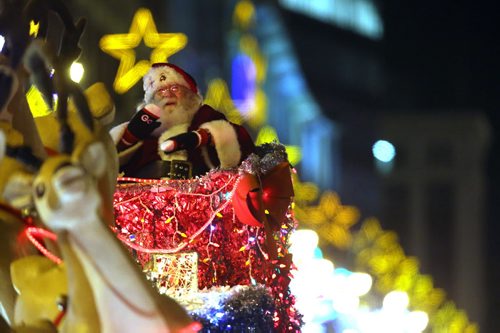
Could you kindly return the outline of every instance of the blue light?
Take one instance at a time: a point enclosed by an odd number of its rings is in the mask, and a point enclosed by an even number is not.
[[[353,273],[352,272],[345,268],[337,268],[334,270],[334,274],[337,275],[345,276],[349,276]]]
[[[383,22],[376,6],[374,5],[372,0],[279,0],[281,5],[289,9],[309,16],[321,21],[331,23],[356,32],[370,38],[377,40],[383,38]]]
[[[394,158],[396,154],[396,150],[393,144],[385,140],[378,140],[373,146],[372,148],[373,156],[378,160],[386,163],[391,162]]]
[[[251,105],[255,98],[256,90],[256,69],[252,60],[249,56],[240,53],[233,58],[232,65],[231,96],[236,106],[240,111],[241,113],[245,114],[251,111]]]
[[[321,249],[318,247],[316,247],[314,251],[314,258],[317,259],[321,259],[323,258],[323,254]]]

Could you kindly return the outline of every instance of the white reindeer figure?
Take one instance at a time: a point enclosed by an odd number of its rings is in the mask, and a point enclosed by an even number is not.
[[[198,331],[200,325],[192,321],[184,309],[173,300],[159,295],[146,282],[143,274],[100,216],[101,196],[97,188],[96,179],[106,172],[105,148],[100,142],[94,142],[73,153],[71,157],[63,155],[47,159],[43,164],[33,183],[33,199],[40,216],[47,226],[59,234],[66,234],[68,243],[72,248],[83,267],[87,278],[92,289],[101,325],[101,332],[109,333],[146,332],[158,333],[171,332],[189,332]]]

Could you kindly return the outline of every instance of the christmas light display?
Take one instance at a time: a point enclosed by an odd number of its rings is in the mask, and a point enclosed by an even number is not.
[[[53,233],[49,231],[42,228],[32,227],[27,227],[24,232],[29,241],[46,257],[52,261],[57,264],[61,264],[62,260],[60,258],[53,254],[43,246],[41,242],[36,239],[39,238],[47,238],[54,241],[57,239],[57,236]]]
[[[236,286],[232,288],[212,288],[196,295],[196,298],[192,298],[183,303],[190,312],[194,319],[202,323],[204,332],[273,332],[275,327],[273,318],[276,307],[272,294],[269,289],[262,285],[249,286]]]
[[[341,204],[338,195],[332,192],[326,191],[320,197],[318,205],[310,205],[306,206],[298,205],[295,208],[296,217],[302,222],[316,231],[326,240],[340,249],[348,249],[352,242],[352,235],[349,229],[358,222],[360,214],[357,208],[350,206],[345,206]]]
[[[258,175],[266,185],[265,175],[270,174],[287,159],[283,145],[271,144],[259,148],[259,156],[251,155],[238,170],[214,170],[201,177],[187,180],[163,180],[119,179],[122,183],[118,185],[114,201],[117,235],[131,250],[149,277],[155,278],[159,289],[179,298],[180,302],[193,292],[192,286],[186,289],[186,285],[192,285],[193,279],[189,281],[176,280],[180,273],[174,269],[174,274],[165,274],[168,262],[179,261],[172,256],[184,257],[188,251],[197,254],[198,273],[197,277],[199,290],[217,287],[249,286],[257,284],[267,286],[273,298],[272,324],[279,331],[298,331],[302,323],[300,314],[294,310],[294,298],[288,287],[290,280],[291,256],[288,252],[288,237],[297,226],[290,209],[283,213],[282,223],[271,228],[266,227],[266,222],[259,225],[250,220],[238,218],[243,214],[235,204],[239,186],[248,175]],[[279,190],[270,189],[262,191],[269,221],[278,221],[272,217],[282,211]],[[184,260],[183,269],[191,270],[193,266]],[[232,311],[243,311],[234,304]],[[289,205],[291,197],[287,199]]]
[[[344,268],[335,268],[332,262],[322,257],[321,252],[317,246],[319,238],[317,233],[311,230],[301,229],[292,235],[290,251],[294,254],[294,259],[297,269],[291,284],[291,289],[297,300],[296,307],[303,313],[305,324],[302,332],[327,332],[329,328],[339,332],[354,332],[365,333],[388,332],[412,332],[416,333],[424,331],[428,324],[428,314],[422,311],[408,311],[409,299],[407,293],[400,291],[392,291],[385,295],[381,307],[371,293],[373,280],[369,274],[358,272],[352,272]]]
[[[154,282],[160,294],[166,294],[175,298],[181,298],[198,291],[198,256],[196,252],[182,252],[177,254],[153,254],[152,258],[153,266],[152,270],[147,270],[147,277]]]
[[[103,36],[100,41],[100,47],[103,51],[120,60],[120,64],[114,82],[114,88],[117,93],[125,93],[138,82],[149,69],[152,63],[161,62],[166,62],[169,57],[184,48],[187,43],[187,35],[180,33],[158,33],[153,17],[150,10],[145,8],[140,8],[135,14],[130,27],[129,33],[125,34],[116,34]],[[153,49],[149,60],[142,59],[136,62],[136,52],[133,50],[140,45],[141,41],[148,47]]]

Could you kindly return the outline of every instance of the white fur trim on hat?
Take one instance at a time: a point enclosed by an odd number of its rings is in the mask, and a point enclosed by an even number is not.
[[[199,126],[209,131],[213,140],[222,169],[232,168],[238,166],[241,158],[241,150],[236,131],[232,125],[227,120],[217,120],[205,123]],[[207,165],[211,165],[211,162],[206,160]],[[204,155],[204,159],[208,159],[208,155]]]

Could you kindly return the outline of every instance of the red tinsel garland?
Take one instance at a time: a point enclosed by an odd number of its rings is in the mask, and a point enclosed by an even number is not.
[[[114,199],[117,234],[136,253],[140,263],[144,266],[150,261],[150,253],[176,253],[180,251],[196,251],[199,256],[199,288],[218,286],[248,285],[254,281],[263,281],[265,277],[264,270],[264,257],[262,248],[264,240],[264,230],[249,226],[238,221],[230,204],[230,199],[239,178],[238,174],[233,172],[215,172],[201,178],[182,181],[159,181],[155,184],[151,180],[141,183],[119,184]]]
[[[269,260],[265,243],[266,234],[263,228],[252,226],[238,220],[231,203],[231,199],[241,177],[236,171],[213,171],[202,177],[194,179],[169,181],[161,180],[119,179],[127,182],[118,185],[114,198],[115,219],[117,235],[130,249],[144,268],[150,265],[151,253],[175,253],[189,251],[198,252],[198,285],[200,289],[221,286],[247,285],[261,283],[270,287],[276,299],[275,325],[278,331],[297,331],[300,327],[300,315],[293,309],[294,299],[288,289],[291,261],[287,249],[288,234],[296,227],[294,218],[289,211],[282,227],[272,235],[277,246],[278,260]]]

